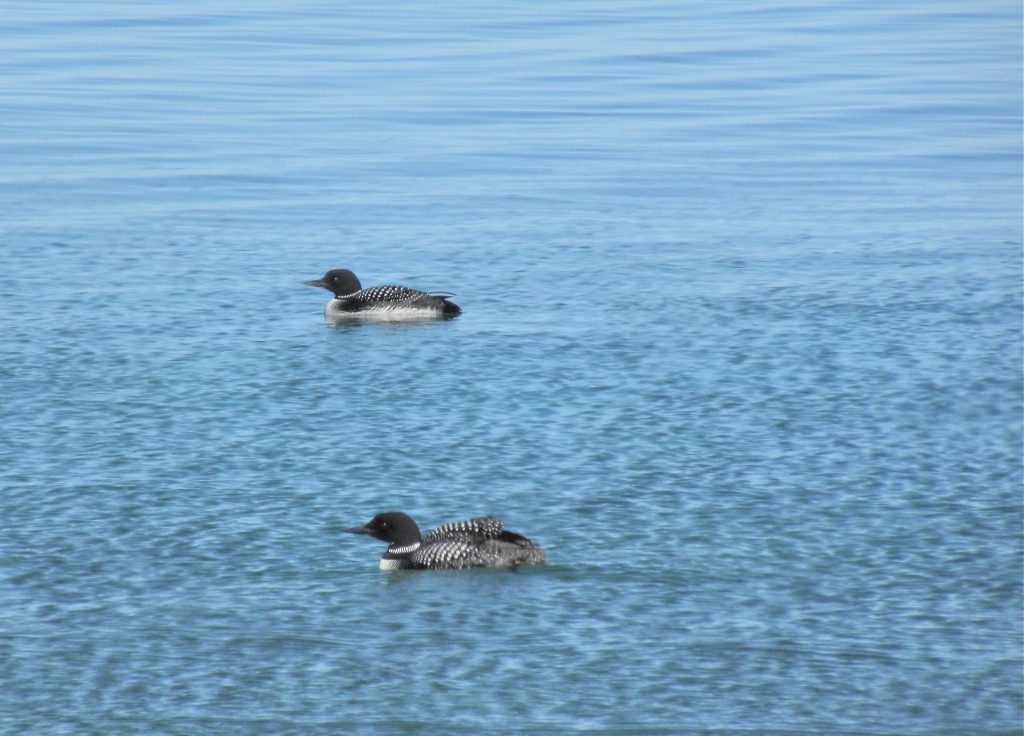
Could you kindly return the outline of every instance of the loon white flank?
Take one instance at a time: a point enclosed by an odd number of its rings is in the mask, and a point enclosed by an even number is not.
[[[499,520],[493,517],[481,517],[445,524],[431,531],[424,537],[411,517],[401,512],[378,513],[368,524],[344,530],[349,533],[369,535],[390,544],[380,561],[380,570],[451,570],[477,567],[496,568],[514,568],[521,565],[542,565],[546,563],[546,554],[538,545],[525,537],[505,530]]]
[[[327,304],[324,313],[326,319],[337,322],[349,319],[368,319],[390,321],[404,320],[445,319],[461,314],[461,308],[447,299],[455,294],[444,292],[426,292],[399,285],[383,285],[363,289],[359,280],[352,271],[345,269],[330,269],[320,279],[303,282],[307,285],[325,288],[335,295]]]

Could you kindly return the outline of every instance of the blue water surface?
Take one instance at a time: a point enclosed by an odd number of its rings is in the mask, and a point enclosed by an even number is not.
[[[452,3],[235,0],[4,4],[0,80],[0,732],[14,734],[1021,734],[1024,535],[1022,527],[1021,10],[1019,3],[603,0]],[[547,568],[389,575],[376,569],[383,544],[339,532],[390,508],[410,512],[423,527],[488,513],[547,548]],[[328,325],[321,316],[327,293],[301,285],[332,267],[351,267],[364,282],[453,291],[465,314],[447,323]]]

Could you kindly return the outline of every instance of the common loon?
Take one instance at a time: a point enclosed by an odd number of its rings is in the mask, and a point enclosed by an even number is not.
[[[542,565],[546,563],[546,553],[536,544],[523,536],[505,530],[497,517],[482,517],[449,523],[436,528],[423,537],[412,518],[401,512],[378,513],[368,524],[344,530],[349,533],[368,535],[389,543],[389,547],[380,560],[380,570],[416,569],[447,570],[480,567],[515,567],[521,565]]]
[[[399,285],[384,285],[363,289],[358,278],[352,271],[345,269],[333,269],[326,272],[320,279],[305,281],[306,285],[325,288],[335,294],[325,307],[325,318],[334,321],[353,319],[399,320],[440,319],[454,317],[461,313],[461,308],[447,299],[455,294],[444,292],[425,292]]]

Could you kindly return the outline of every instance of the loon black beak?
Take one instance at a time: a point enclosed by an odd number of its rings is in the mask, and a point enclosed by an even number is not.
[[[348,533],[368,535],[372,535],[373,532],[369,529],[367,525],[359,526],[341,530]]]
[[[303,284],[314,287],[328,288],[327,284],[321,279],[312,280],[304,281]]]

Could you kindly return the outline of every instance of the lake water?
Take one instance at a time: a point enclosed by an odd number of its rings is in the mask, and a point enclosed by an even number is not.
[[[1021,9],[1018,2],[689,2],[604,0],[456,3],[275,1],[4,3],[0,64],[0,505],[0,732],[12,734],[1021,734],[1024,538],[1022,530]],[[410,512],[423,527],[488,513],[547,548],[551,564],[534,570],[389,575],[376,569],[383,543],[338,532],[391,508]],[[455,292],[465,314],[447,323],[331,326],[322,320],[327,293],[301,285],[332,267],[351,267],[367,285],[393,283]]]

